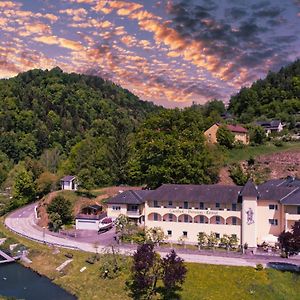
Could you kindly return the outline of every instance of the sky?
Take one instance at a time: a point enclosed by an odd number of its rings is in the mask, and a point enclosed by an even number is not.
[[[0,78],[9,78],[21,72],[36,68],[49,69],[58,66],[66,72],[74,72],[100,76],[113,81],[142,98],[167,107],[185,107],[195,102],[201,104],[214,98],[226,101],[243,86],[248,86],[254,81],[265,76],[269,70],[277,71],[283,66],[300,57],[300,0],[143,0],[128,1],[76,0],[33,0],[8,1],[0,0]]]

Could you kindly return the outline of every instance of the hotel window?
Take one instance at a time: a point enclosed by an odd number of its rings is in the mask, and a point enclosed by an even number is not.
[[[236,211],[237,209],[237,204],[233,203],[232,206],[232,211]]]
[[[128,207],[128,211],[138,211],[138,205],[131,205],[129,206]]]
[[[204,208],[204,203],[202,202],[200,202],[200,209],[203,210]]]
[[[270,225],[274,225],[277,226],[278,224],[278,220],[276,219],[269,219],[269,223]]]
[[[160,207],[158,205],[158,201],[156,200],[154,200],[153,203],[154,203],[154,207]]]
[[[172,206],[173,205],[171,200],[170,202],[169,200],[168,205],[168,206]]]
[[[237,225],[237,218],[236,217],[232,217],[232,225]]]
[[[183,237],[187,237],[188,235],[187,231],[183,231]]]
[[[220,208],[220,203],[216,203],[216,208]]]
[[[172,236],[172,232],[173,231],[169,230],[168,229],[167,234],[170,238]]]
[[[201,215],[200,218],[200,223],[205,223],[205,219],[204,216]]]
[[[189,216],[188,215],[184,215],[184,222],[187,223],[189,222]]]
[[[156,213],[154,213],[153,217],[154,221],[158,221],[158,214]]]
[[[270,204],[269,207],[270,210],[278,210],[278,205],[272,204]]]
[[[184,209],[188,209],[188,202],[185,201],[184,204]]]
[[[300,214],[300,206],[298,206],[297,209],[297,214]]]
[[[169,214],[169,221],[172,222],[173,220],[173,214]]]
[[[115,210],[121,210],[121,207],[119,206],[113,206],[112,209]]]
[[[221,222],[220,216],[216,216],[216,224],[220,224]]]
[[[218,238],[220,238],[220,234],[219,233],[215,233],[216,238],[220,239]]]

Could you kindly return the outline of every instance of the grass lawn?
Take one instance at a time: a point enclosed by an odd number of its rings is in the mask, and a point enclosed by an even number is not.
[[[205,300],[212,299],[241,299],[245,300],[250,299],[278,299],[295,300],[300,299],[300,275],[293,274],[288,272],[281,272],[269,269],[261,271],[257,271],[253,268],[247,267],[233,267],[219,266],[200,264],[190,264],[188,266],[188,272],[182,293],[182,299],[201,299]]]
[[[251,157],[256,157],[259,155],[269,154],[286,151],[290,150],[294,150],[296,151],[300,150],[300,144],[299,142],[295,142],[293,143],[285,143],[280,147],[275,146],[274,144],[270,143],[263,145],[252,147],[254,146],[249,146],[239,149],[233,149],[229,151],[226,159],[225,162],[230,164],[231,163],[249,159]]]
[[[299,300],[300,290],[300,276],[285,271],[285,273],[273,270],[269,270],[257,271],[253,268],[247,267],[232,267],[187,263],[188,271],[181,295],[181,300],[215,299],[213,300],[241,299],[245,300],[250,299],[276,299]],[[127,267],[120,277],[111,280],[101,278],[100,268],[101,260],[93,265],[84,262],[91,254],[83,252],[61,249],[59,253],[54,254],[53,248],[24,239],[8,231],[0,222],[0,230],[8,237],[13,237],[26,246],[31,249],[29,257],[34,262],[29,267],[50,278],[57,284],[84,300],[101,299],[105,299],[124,300],[129,299],[125,289],[125,281],[129,274],[129,257]],[[60,273],[55,270],[59,265],[67,259],[63,254],[73,253],[73,262],[70,264]],[[82,272],[78,271],[85,266],[87,267],[86,271]]]

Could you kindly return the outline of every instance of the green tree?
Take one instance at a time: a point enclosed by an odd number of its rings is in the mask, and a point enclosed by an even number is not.
[[[53,212],[49,214],[49,223],[48,225],[50,229],[51,230],[55,232],[59,231],[59,230],[63,224],[62,220],[61,219],[61,215],[60,217],[59,213]]]
[[[236,235],[231,235],[229,238],[229,244],[230,248],[236,248],[238,244],[239,241]]]
[[[127,229],[130,223],[130,222],[129,218],[125,215],[124,214],[120,214],[115,221],[116,232],[120,234],[121,236],[127,233]]]
[[[160,227],[154,227],[152,228],[146,228],[145,232],[146,238],[147,241],[152,243],[157,244],[161,243],[166,237],[162,228]]]
[[[57,172],[59,164],[61,160],[61,151],[58,149],[60,148],[54,148],[50,149],[45,149],[42,154],[40,158],[40,163],[44,166],[45,170],[49,171],[49,172],[53,173]]]
[[[132,155],[129,161],[129,178],[131,183],[146,183],[150,188],[155,188],[163,183],[183,183],[187,184],[192,183],[209,183],[216,182],[218,178],[218,173],[220,166],[218,161],[216,161],[205,142],[203,131],[203,117],[191,108],[181,111],[177,109],[165,111],[151,117],[140,128],[134,138],[133,151]]]
[[[49,172],[43,172],[36,181],[37,192],[40,197],[45,195],[49,193],[54,190],[57,186],[58,178],[56,175]]]
[[[49,215],[53,213],[57,213],[59,215],[62,222],[62,224],[67,224],[71,223],[73,219],[72,212],[72,205],[70,201],[66,199],[61,195],[59,195],[55,197],[48,206],[47,208],[47,212]]]
[[[223,101],[217,100],[218,99],[214,99],[208,102],[204,105],[204,115],[208,117],[215,113],[220,116],[220,115],[226,111],[226,109]]]
[[[35,185],[33,181],[32,176],[30,173],[25,170],[21,170],[21,171],[17,173],[13,186],[13,197],[11,205],[12,205],[12,208],[16,208],[36,200],[36,192]]]
[[[220,240],[221,245],[222,245],[227,249],[225,250],[229,250],[231,243],[230,244],[231,239],[230,241],[230,236],[226,234],[224,234]]]
[[[4,183],[7,178],[9,172],[13,165],[12,161],[9,158],[6,154],[1,151],[0,152],[0,186]]]
[[[218,128],[216,136],[217,138],[218,143],[222,146],[224,146],[229,149],[232,149],[234,146],[235,138],[232,132],[224,125],[223,125]]]
[[[118,277],[122,272],[125,269],[126,265],[127,258],[123,255],[122,255],[113,248],[112,249],[112,254],[108,251],[104,251],[101,255],[100,264],[100,273],[102,278],[109,279],[113,279]]]
[[[198,240],[198,244],[200,248],[200,249],[206,245],[207,245],[208,241],[208,240],[207,236],[205,232],[199,232],[197,236]]]
[[[257,145],[264,144],[266,140],[266,134],[264,129],[260,126],[252,126],[249,131],[250,131],[250,142]]]
[[[208,246],[209,248],[213,248],[214,249],[217,245],[219,241],[219,239],[217,238],[215,233],[213,232],[212,232],[207,236],[207,240]]]

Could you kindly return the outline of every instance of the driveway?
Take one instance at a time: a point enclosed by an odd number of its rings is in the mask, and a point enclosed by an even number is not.
[[[36,225],[35,209],[34,209],[36,204],[30,204],[11,213],[5,218],[5,225],[12,231],[29,239],[48,244],[62,247],[69,248],[90,252],[96,252],[95,245],[97,241],[97,251],[102,251],[109,248],[112,245],[119,249],[120,253],[127,255],[132,255],[136,249],[136,245],[124,245],[118,246],[114,240],[114,228],[107,232],[99,235],[95,232],[85,231],[78,231],[76,237],[69,237],[65,235],[60,235],[51,233],[46,229],[44,229]],[[282,261],[294,263],[299,263],[299,259],[293,259],[285,260],[278,257],[269,257],[254,255],[247,256],[241,255],[238,258],[237,255],[233,256],[213,254],[208,255],[200,252],[182,249],[175,251],[187,262],[203,263],[220,265],[241,266],[251,266],[253,267],[258,263],[266,264],[271,261]],[[163,256],[171,249],[165,248],[158,248],[157,251]]]

